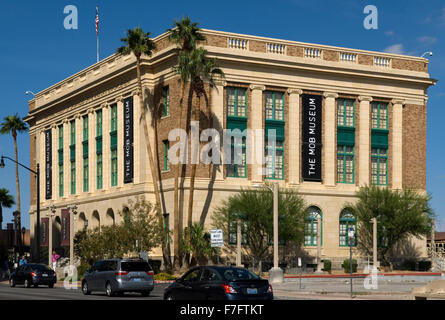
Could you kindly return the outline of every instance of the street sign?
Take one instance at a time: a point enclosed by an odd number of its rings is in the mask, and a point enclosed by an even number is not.
[[[214,247],[220,247],[224,246],[223,233],[224,232],[220,229],[212,229],[214,230],[210,230],[211,242],[211,246]]]
[[[350,227],[348,230],[348,236],[349,238],[353,238],[355,237],[355,233],[354,228]]]

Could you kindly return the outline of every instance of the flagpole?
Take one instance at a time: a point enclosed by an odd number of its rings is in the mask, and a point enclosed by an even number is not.
[[[97,62],[99,62],[99,38],[97,34]]]
[[[96,6],[96,17],[95,21],[96,27],[97,45],[97,64],[99,61],[99,39],[98,35],[99,27],[99,21],[98,10],[98,6]]]

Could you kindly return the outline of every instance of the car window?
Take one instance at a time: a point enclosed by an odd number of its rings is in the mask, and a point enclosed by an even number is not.
[[[219,276],[212,270],[208,269],[204,269],[201,274],[200,279],[200,281],[214,281],[219,280]]]
[[[95,263],[91,269],[93,271],[98,271],[99,268],[102,262],[103,261],[99,261]]]
[[[132,272],[135,271],[152,271],[152,269],[148,262],[142,261],[128,261],[124,262],[121,262],[121,270],[124,271]]]
[[[33,268],[29,265],[27,265],[24,267],[24,271],[31,271],[32,269]]]
[[[188,282],[194,282],[199,280],[198,276],[199,278],[200,271],[199,269],[195,269],[186,274],[183,279]]]
[[[109,261],[107,264],[107,270],[110,271],[117,271],[117,261]]]
[[[258,279],[260,278],[248,270],[237,268],[229,268],[225,270],[224,269],[223,275],[225,279],[225,280],[230,281],[239,280],[243,280]]]
[[[48,266],[44,265],[33,265],[32,268],[33,270],[42,271],[51,270]]]

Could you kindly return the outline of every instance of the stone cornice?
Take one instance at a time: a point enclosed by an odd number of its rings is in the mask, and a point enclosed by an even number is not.
[[[405,104],[405,100],[403,99],[397,98],[395,98],[391,100],[391,102],[393,105],[397,105],[398,104],[403,105]]]

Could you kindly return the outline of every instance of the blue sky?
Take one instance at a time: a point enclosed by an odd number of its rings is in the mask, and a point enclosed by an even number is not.
[[[445,97],[445,2],[441,0],[378,1],[374,0],[317,0],[305,1],[291,0],[271,1],[239,1],[227,0],[222,2],[206,1],[147,1],[139,0],[117,1],[82,1],[66,0],[38,1],[2,1],[0,16],[0,38],[2,42],[0,52],[0,119],[17,111],[23,118],[27,113],[27,102],[30,97],[25,95],[26,90],[38,92],[96,62],[95,6],[99,4],[100,22],[100,54],[102,58],[114,53],[127,29],[139,25],[155,37],[172,26],[173,19],[179,19],[184,15],[189,15],[204,28],[307,42],[362,49],[401,53],[419,56],[426,51],[433,51],[434,55],[430,59],[429,72],[432,77],[439,80],[437,85],[429,89],[427,143],[427,188],[433,198],[431,203],[440,221],[440,229],[445,232],[445,168],[443,159],[445,155],[443,122],[445,111],[441,102]],[[29,173],[22,169],[20,173],[23,224],[29,227]],[[12,195],[16,195],[15,176],[13,163],[7,161],[7,167],[0,170],[0,186],[9,189]],[[378,8],[378,30],[366,30],[363,26],[363,8],[370,3]],[[66,5],[74,5],[78,8],[79,21],[77,30],[66,30],[63,26],[65,15],[62,11]],[[19,161],[29,164],[29,139],[26,133],[18,138]],[[13,144],[11,136],[0,136],[0,153],[13,158]],[[4,209],[4,223],[12,221],[12,209]]]

